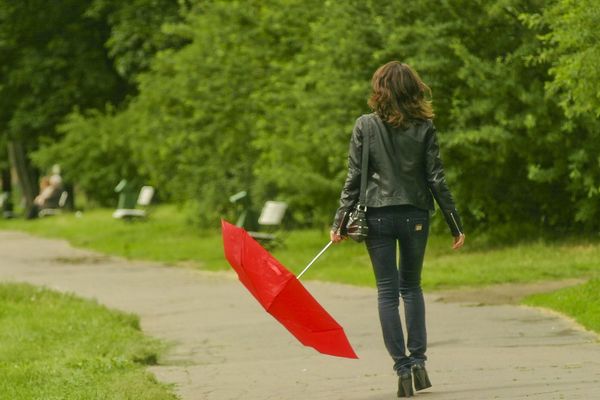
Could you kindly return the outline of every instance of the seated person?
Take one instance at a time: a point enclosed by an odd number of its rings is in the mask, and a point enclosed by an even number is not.
[[[59,200],[62,193],[62,179],[57,175],[52,175],[50,178],[46,177],[42,177],[40,184],[40,193],[34,200],[34,204],[38,209],[46,209],[50,208],[52,209],[59,208]]]

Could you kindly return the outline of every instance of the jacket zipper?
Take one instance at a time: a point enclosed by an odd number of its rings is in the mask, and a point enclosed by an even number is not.
[[[450,212],[450,215],[459,234],[460,235],[462,235],[462,233],[453,214],[454,213]]]

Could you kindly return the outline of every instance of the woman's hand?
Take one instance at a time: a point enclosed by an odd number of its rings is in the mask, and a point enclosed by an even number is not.
[[[331,230],[333,231],[330,231],[330,240],[334,243],[338,243],[346,239],[347,238],[340,235],[340,234],[335,231]]]
[[[459,236],[455,236],[453,239],[453,244],[452,248],[453,250],[457,250],[461,248],[464,244],[465,240],[465,235],[461,233]]]

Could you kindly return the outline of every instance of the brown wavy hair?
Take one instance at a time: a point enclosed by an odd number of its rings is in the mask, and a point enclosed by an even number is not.
[[[426,94],[431,98],[431,90],[421,79],[417,73],[409,65],[395,61],[391,61],[378,68],[372,78],[372,92],[368,102],[369,107],[385,121],[394,126],[399,127],[406,126],[410,120],[419,119],[432,119],[434,115],[431,101],[426,98]]]

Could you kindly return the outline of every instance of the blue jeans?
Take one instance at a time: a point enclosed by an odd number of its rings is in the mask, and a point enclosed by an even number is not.
[[[426,358],[427,339],[425,319],[425,307],[421,284],[421,276],[423,261],[429,230],[429,211],[404,205],[368,209],[367,214],[369,232],[366,244],[372,263],[378,291],[378,309],[385,345],[394,362],[394,370],[399,373],[416,362],[424,362]],[[399,312],[399,296],[403,299],[407,335],[406,347]],[[400,249],[400,256],[397,262],[398,244]]]

